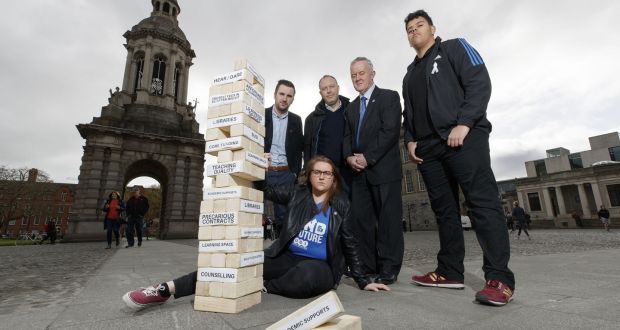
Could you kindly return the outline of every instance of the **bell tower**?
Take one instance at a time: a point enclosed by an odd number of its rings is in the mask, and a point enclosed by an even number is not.
[[[95,240],[104,238],[102,227],[104,215],[100,208],[111,191],[123,191],[128,182],[137,177],[148,176],[158,180],[162,190],[162,208],[160,218],[160,238],[189,238],[197,236],[197,222],[202,194],[204,164],[205,140],[195,119],[195,106],[187,102],[189,70],[196,55],[180,26],[177,18],[181,10],[177,0],[151,0],[152,10],[149,16],[124,33],[127,54],[121,88],[110,89],[108,104],[103,106],[99,117],[94,117],[91,123],[77,125],[77,129],[85,142],[75,202],[66,237],[70,240]]]

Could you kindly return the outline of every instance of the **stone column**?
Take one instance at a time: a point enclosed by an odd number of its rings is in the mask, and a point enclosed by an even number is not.
[[[152,43],[151,41],[152,37],[147,37],[147,42],[145,51],[144,66],[142,84],[142,89],[146,91],[147,93],[151,94],[152,71],[153,67],[152,50]]]
[[[549,192],[549,190],[546,186],[542,188],[543,193],[544,203],[543,203],[546,213],[549,218],[553,218],[553,207],[551,199]]]
[[[578,191],[583,214],[583,218],[587,219],[591,218],[591,212],[589,207],[586,192],[585,194],[584,184],[577,184]]]
[[[523,207],[525,206],[523,196],[523,192],[519,191],[517,193],[517,199],[519,203],[520,206]]]
[[[566,209],[563,197],[561,186],[556,186],[558,187],[555,187],[557,202],[558,202],[559,212],[558,216],[567,215]]]
[[[599,209],[602,204],[603,206],[603,200],[600,191],[598,183],[594,182],[591,183],[591,186],[594,198],[596,205],[595,204],[596,209]]]
[[[167,64],[166,70],[165,85],[164,95],[169,95],[173,97],[174,97],[174,91],[173,86],[174,76],[176,65],[177,55],[178,57],[176,50],[172,49],[170,52],[169,60]]]
[[[131,80],[131,74],[132,70],[131,70],[133,62],[133,48],[131,47],[127,47],[127,55],[123,80],[122,90],[126,92],[130,92],[132,78]]]
[[[191,62],[186,62],[182,72],[182,82],[181,97],[178,103],[181,104],[187,104],[187,96],[189,72],[189,68],[191,64]]]

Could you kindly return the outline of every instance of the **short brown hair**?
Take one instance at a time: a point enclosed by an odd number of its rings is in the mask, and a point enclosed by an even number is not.
[[[319,162],[323,162],[329,164],[333,173],[333,183],[329,190],[327,191],[326,202],[324,202],[320,210],[321,212],[325,212],[329,207],[329,203],[336,193],[340,191],[340,183],[341,177],[339,173],[337,168],[332,160],[322,155],[318,155],[309,160],[307,165],[306,184],[311,189],[312,187],[310,179],[311,173],[314,169],[315,164]]]

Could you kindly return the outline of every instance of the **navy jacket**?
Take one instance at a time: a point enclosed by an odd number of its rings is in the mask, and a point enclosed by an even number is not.
[[[478,52],[463,39],[453,39],[442,42],[438,36],[430,51],[426,69],[427,76],[428,108],[434,131],[443,139],[447,139],[452,128],[457,125],[465,125],[471,128],[483,129],[489,134],[492,128],[491,124],[486,117],[486,111],[491,93],[491,82],[485,65]],[[409,77],[414,67],[413,61],[408,67],[403,82],[404,109],[403,113],[405,133],[404,139],[405,145],[409,142],[414,141],[415,134],[412,122],[413,114],[412,101],[409,95]]]
[[[285,144],[285,149],[288,165],[291,172],[298,176],[301,170],[302,162],[302,156],[304,144],[301,117],[289,111],[288,114],[288,120]],[[265,126],[266,130],[264,148],[264,152],[268,153],[271,149],[273,134],[272,107],[270,107],[265,109]]]

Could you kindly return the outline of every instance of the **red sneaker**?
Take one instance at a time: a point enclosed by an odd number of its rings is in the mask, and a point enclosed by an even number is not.
[[[487,280],[484,288],[480,291],[476,293],[475,300],[479,302],[479,303],[496,306],[501,306],[505,305],[510,302],[513,298],[513,290],[503,282],[496,280]]]
[[[449,288],[454,289],[464,289],[464,283],[459,281],[450,280],[442,276],[435,272],[430,272],[424,275],[412,276],[412,283],[422,286],[433,287]]]
[[[131,308],[137,310],[148,307],[165,303],[170,297],[163,297],[159,294],[158,290],[158,286],[154,286],[149,287],[145,288],[140,288],[126,293],[122,298],[126,305]]]

